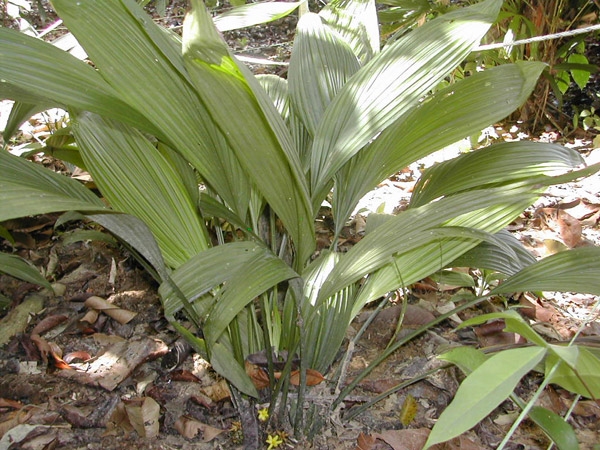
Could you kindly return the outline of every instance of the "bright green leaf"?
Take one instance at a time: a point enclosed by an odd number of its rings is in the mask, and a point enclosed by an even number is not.
[[[577,437],[572,427],[564,419],[554,412],[539,406],[534,406],[529,413],[529,418],[535,422],[541,428],[560,450],[578,450],[579,448]]]
[[[427,440],[424,448],[428,448],[437,443],[446,441],[461,434],[474,426],[491,412],[512,393],[521,378],[531,370],[542,360],[546,353],[545,348],[535,347],[505,350],[492,356],[472,372],[461,384],[452,402],[442,413],[431,432]]]
[[[50,291],[52,291],[52,286],[41,274],[37,268],[27,261],[18,256],[0,252],[0,272],[2,272],[19,279],[25,281],[45,287]]]

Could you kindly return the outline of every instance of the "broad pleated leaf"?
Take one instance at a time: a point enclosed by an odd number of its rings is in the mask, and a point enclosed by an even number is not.
[[[494,409],[511,394],[522,377],[535,367],[543,359],[547,349],[536,347],[520,348],[503,351],[489,358],[473,371],[461,384],[452,402],[442,413],[431,432],[427,440],[424,448],[428,448],[437,443],[446,441],[461,434],[474,426]]]
[[[5,142],[9,141],[11,137],[15,134],[21,125],[32,116],[40,112],[47,110],[53,106],[51,103],[43,103],[38,104],[34,103],[15,102],[12,107],[2,135]]]
[[[211,365],[217,373],[224,377],[243,393],[256,398],[259,396],[257,391],[251,380],[242,367],[235,358],[232,352],[224,345],[218,342],[213,347],[210,359]]]
[[[418,107],[412,110],[387,129],[368,147],[355,156],[336,176],[336,186],[333,203],[334,215],[340,227],[362,197],[382,180],[428,154],[454,143],[465,137],[479,132],[483,128],[504,118],[526,101],[535,85],[540,72],[545,66],[540,63],[520,63],[513,65],[504,65],[478,73],[434,94]]]
[[[114,209],[134,215],[145,222],[153,232],[168,264],[172,267],[177,267],[210,245],[207,232],[197,212],[196,203],[191,199],[179,173],[140,132],[123,124],[88,113],[82,113],[74,122],[74,132],[81,149],[82,157],[96,184]]]
[[[500,294],[507,294],[522,291],[553,291],[589,293],[595,295],[600,295],[600,248],[596,247],[581,247],[558,253],[545,258],[526,268],[506,280],[491,291],[491,295]]]
[[[355,303],[354,313],[358,313],[362,306],[397,288],[409,285],[445,267],[452,267],[455,259],[476,246],[478,242],[471,240],[447,239],[432,239],[430,243],[419,246],[393,256],[387,265],[368,277]],[[482,190],[478,196],[476,191],[469,192],[472,196],[466,202],[476,202],[484,206],[480,209],[474,208],[473,212],[459,216],[465,205],[457,206],[455,218],[448,221],[448,225],[477,228],[492,233],[498,232],[508,224],[539,197],[540,193],[532,192],[531,188],[508,190],[510,189]],[[436,219],[424,214],[407,227],[427,229]],[[425,206],[432,207],[439,203],[444,214],[452,215],[452,211],[446,208],[446,203],[435,202]],[[397,217],[404,215],[409,211],[405,211]],[[377,234],[378,228],[371,234]],[[490,205],[490,199],[495,200]]]
[[[39,270],[28,261],[18,256],[0,252],[0,272],[4,273],[19,279],[42,286],[52,292],[52,286],[41,274]]]
[[[348,43],[359,60],[364,63],[370,60],[380,49],[379,27],[375,1],[373,0],[332,0],[318,13],[329,25],[333,29],[339,34],[343,41]]]
[[[250,259],[259,254],[265,255],[268,251],[263,245],[247,241],[241,241],[226,244],[211,248],[198,254],[174,271],[170,276],[173,282],[189,301],[193,303],[199,317],[204,320],[214,301],[214,297],[208,298],[204,296],[227,281],[244,267]],[[170,284],[164,282],[159,289],[159,293],[163,301],[164,313],[166,317],[172,317],[183,308],[179,297]]]
[[[241,310],[256,297],[281,282],[298,276],[284,261],[267,251],[262,250],[255,253],[240,270],[236,271],[229,279],[209,312],[204,331],[209,346],[214,343]]]
[[[509,246],[517,257],[510,257],[504,249],[490,242],[484,241],[452,262],[453,267],[466,267],[487,269],[499,272],[506,275],[513,275],[529,265],[533,264],[537,261],[530,252],[526,250],[518,239],[512,234],[505,230],[501,230],[495,236]]]
[[[311,12],[302,16],[298,24],[288,74],[289,89],[294,109],[312,136],[314,136],[324,113],[331,101],[348,80],[360,67],[359,61],[349,46],[323,22],[320,16]]]
[[[314,248],[314,241],[312,220],[306,220],[312,217],[307,188],[302,173],[298,156],[293,148],[290,134],[270,99],[250,72],[235,61],[215,29],[203,4],[199,0],[194,2],[193,14],[187,16],[184,26],[184,50],[186,64],[200,96],[209,107],[211,115],[219,125],[238,158],[255,185],[284,223],[296,246],[300,265],[308,259]],[[236,113],[231,114],[231,105],[235,105]]]
[[[158,133],[158,129],[154,126],[137,110],[120,99],[118,94],[91,66],[67,53],[49,44],[14,30],[0,27],[0,57],[2,61],[0,65],[0,97],[32,103],[42,103],[65,107],[70,106],[108,116],[152,133]]]
[[[454,68],[458,65],[485,33],[495,19],[502,1],[498,0],[487,0],[472,6],[451,12],[429,22],[386,48],[355,74],[329,106],[317,132],[312,150],[311,179],[311,190],[314,205],[320,203],[324,188],[339,169],[364,146],[404,114],[417,105],[419,100]]]
[[[443,224],[466,227],[472,227],[491,232],[499,231],[495,227],[511,219],[535,199],[534,195],[517,191],[512,193],[498,190],[483,190],[479,192],[467,192],[456,196],[445,198],[437,202],[406,211],[380,225],[372,232],[368,234],[348,252],[344,255],[330,275],[320,294],[320,298],[325,298],[366,275],[392,262],[395,254],[402,254],[443,239],[443,235],[434,229]],[[449,262],[448,256],[455,258],[477,244],[476,240],[451,240],[449,244],[460,246],[462,250],[458,255],[443,249],[445,255],[439,256],[440,250],[434,251],[435,248],[441,249],[439,242],[433,245],[431,253],[419,249],[417,260],[410,260],[407,268],[415,274],[426,268],[434,272],[445,266],[444,261]],[[490,209],[490,198],[495,198],[498,206],[494,209]],[[410,275],[405,281],[409,283],[415,282]],[[503,220],[502,214],[511,218]],[[400,273],[404,278],[405,272],[401,269]],[[426,260],[431,257],[431,261]]]
[[[96,222],[119,238],[127,245],[143,256],[156,272],[158,276],[158,281],[162,282],[169,279],[169,270],[165,264],[163,256],[151,230],[143,221],[134,216],[127,214],[88,214],[87,217],[91,220]]]
[[[251,26],[268,22],[279,19],[288,15],[300,6],[304,2],[263,2],[248,4],[233,8],[217,16],[213,20],[215,25],[218,30],[222,32]]]
[[[102,211],[108,209],[105,204],[88,189],[78,182],[66,176],[55,173],[42,166],[12,155],[5,151],[0,151],[0,204],[0,222],[25,216],[73,210],[84,211]]]
[[[181,53],[181,42],[161,28],[132,0],[117,2],[110,0],[57,0],[52,3],[57,12],[86,51],[101,75],[124,101],[144,114],[160,132],[158,136],[165,139],[169,146],[183,155],[200,173],[202,177],[238,215],[245,217],[250,188],[245,175],[204,105],[200,101],[189,80]]]
[[[583,159],[578,152],[556,144],[549,144],[523,141],[515,143],[508,142],[498,144],[465,154],[451,160],[440,163],[425,170],[415,187],[411,199],[411,207],[425,204],[443,195],[448,195],[465,190],[489,186],[493,186],[517,182],[523,180],[528,180],[537,175],[544,174],[549,175],[558,171],[565,171],[583,163]]]

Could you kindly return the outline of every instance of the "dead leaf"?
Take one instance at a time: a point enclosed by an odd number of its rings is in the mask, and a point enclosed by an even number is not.
[[[361,432],[358,437],[357,440],[357,446],[355,450],[371,450],[375,443],[376,439],[373,435],[367,435]]]
[[[260,390],[265,388],[269,386],[269,378],[267,372],[257,365],[253,364],[248,361],[245,361],[245,371],[252,381],[256,389]]]
[[[418,409],[418,405],[415,399],[411,394],[407,394],[402,406],[400,413],[400,421],[405,427],[411,424],[416,416]]]
[[[159,432],[159,422],[160,406],[155,400],[150,397],[145,397],[127,401],[125,404],[125,409],[130,423],[135,430],[141,437],[148,438],[156,437]]]
[[[66,363],[70,363],[74,361],[75,360],[86,361],[90,359],[91,359],[91,355],[87,352],[83,351],[75,351],[77,352],[73,352],[66,354],[63,359]]]
[[[125,324],[132,320],[137,314],[137,313],[120,308],[104,299],[100,297],[94,296],[90,296],[84,303],[88,308],[100,311],[104,313],[121,324]]]
[[[319,384],[325,380],[322,374],[315,370],[311,369],[306,369],[306,386],[314,386]],[[297,370],[290,373],[290,383],[296,386],[300,385],[300,371]]]
[[[555,208],[541,208],[536,211],[536,215],[542,219],[542,220],[549,228],[558,233],[562,241],[567,247],[572,248],[576,246],[581,242],[582,236],[582,227],[579,221],[564,210]]]
[[[31,333],[32,334],[36,334],[40,335],[44,333],[62,323],[68,319],[67,315],[60,314],[56,315],[52,315],[46,317],[35,326]]]
[[[226,380],[220,380],[220,381],[209,386],[202,388],[202,392],[210,398],[213,402],[217,402],[231,397],[231,393],[227,384]]]
[[[102,354],[87,362],[73,365],[81,370],[75,371],[62,371],[57,373],[58,376],[73,379],[81,383],[94,386],[99,386],[107,390],[112,391],[124,380],[142,363],[162,356],[167,353],[168,348],[164,342],[144,336],[139,336],[126,341],[118,342],[107,347]]]
[[[174,425],[175,428],[180,434],[189,439],[195,438],[198,433],[201,433],[201,442],[209,442],[225,431],[205,424],[187,416],[182,416],[177,419]]]
[[[382,440],[388,444],[395,450],[421,450],[423,447],[431,431],[427,429],[404,429],[402,430],[386,430],[380,433],[374,433],[373,436]]]
[[[487,347],[501,345],[507,345],[514,344],[519,341],[520,336],[513,332],[504,332],[506,325],[504,320],[496,320],[485,324],[477,326],[473,330],[477,337],[479,342],[482,347]]]

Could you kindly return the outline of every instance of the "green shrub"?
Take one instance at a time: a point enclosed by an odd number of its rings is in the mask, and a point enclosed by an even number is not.
[[[516,240],[498,233],[541,194],[545,186],[592,173],[597,167],[554,178],[550,174],[575,168],[583,162],[577,153],[558,145],[522,142],[500,144],[462,156],[425,172],[408,211],[373,222],[364,238],[345,254],[337,251],[337,239],[360,199],[388,175],[505,117],[526,100],[545,65],[536,62],[509,64],[478,73],[432,95],[431,91],[469,54],[495,20],[502,2],[490,0],[445,14],[380,49],[375,3],[367,0],[333,1],[318,14],[306,13],[299,22],[287,80],[273,76],[256,77],[232,56],[200,0],[186,19],[182,39],[157,26],[133,0],[53,0],[54,8],[89,55],[93,67],[43,42],[8,29],[0,29],[0,96],[16,100],[12,123],[49,104],[68,109],[80,163],[91,174],[102,195],[103,201],[77,182],[0,151],[0,220],[55,211],[78,211],[107,228],[131,247],[159,281],[165,316],[237,391],[254,398],[259,393],[243,368],[248,355],[266,353],[272,400],[291,389],[298,389],[297,413],[302,411],[307,369],[327,372],[341,346],[348,325],[365,304],[453,264],[457,258],[470,254],[474,263],[512,275],[530,262],[511,249]],[[330,200],[335,226],[331,247],[316,253],[314,223],[323,201]],[[290,386],[289,374],[300,365],[300,387]],[[274,359],[285,364],[281,378],[275,380]],[[180,325],[181,312],[195,325],[191,331]],[[302,414],[292,414],[298,432],[302,432]]]

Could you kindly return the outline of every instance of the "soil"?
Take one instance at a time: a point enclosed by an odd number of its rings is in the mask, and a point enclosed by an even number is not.
[[[4,223],[16,242],[1,241],[0,250],[16,253],[35,264],[54,285],[57,295],[4,275],[0,276],[0,292],[11,301],[0,317],[6,317],[21,309],[26,319],[19,331],[0,344],[0,449],[242,449],[240,422],[231,395],[207,362],[189,349],[163,317],[156,283],[126,250],[114,241],[77,240],[77,231],[99,231],[93,224],[78,222],[56,225],[59,215],[47,215]],[[313,441],[298,441],[286,434],[281,448],[352,449],[419,449],[425,433],[452,399],[463,376],[456,368],[443,368],[421,380],[420,375],[442,364],[434,357],[456,344],[482,347],[519,345],[515,336],[497,329],[454,330],[459,322],[475,315],[500,309],[505,305],[491,302],[445,321],[404,345],[362,380],[336,411],[328,412],[316,426]],[[348,384],[384,350],[386,346],[439,315],[466,289],[426,279],[402,295],[391,296],[377,315],[374,305],[364,310],[347,331],[350,352],[343,353],[322,382],[310,389],[308,401],[325,411],[335,397],[336,390]],[[555,187],[511,225],[510,230],[539,258],[563,248],[600,244],[600,175],[581,182]],[[584,295],[547,293],[543,298],[521,293],[508,301],[527,307],[539,333],[551,340],[569,340],[578,329],[592,345],[599,345],[598,298]],[[459,150],[453,148],[410,167],[386,181],[365,198],[346,235],[348,246],[359,239],[367,213],[382,209],[392,212],[402,209],[423,166]],[[600,441],[600,403],[589,400],[576,400],[573,395],[555,386],[546,389],[539,403],[563,416],[573,405],[570,421],[583,449],[595,449]],[[515,417],[516,406],[507,400],[471,431],[447,444],[444,449],[496,449]],[[285,61],[288,48],[277,44],[282,29],[288,37],[295,18],[289,18],[244,34],[228,33],[229,44],[246,54]],[[600,149],[594,149],[591,134],[565,137],[553,130],[531,137],[535,140],[554,141],[577,148],[589,164],[600,162]],[[549,439],[527,420],[517,431],[506,449],[548,449]],[[505,124],[489,130],[486,139],[509,140],[526,138],[522,125]],[[516,393],[527,401],[543,380],[534,372],[520,383]],[[389,390],[393,391],[363,412],[348,420],[355,409]],[[32,135],[46,132],[40,116],[30,124]],[[281,429],[261,426],[261,440]],[[261,66],[255,70],[281,72],[285,66]],[[169,16],[171,26],[178,26],[180,9]],[[358,340],[354,339],[373,315],[374,319]],[[98,299],[108,301],[108,305],[90,307]],[[89,315],[92,309],[100,310],[96,318]],[[478,280],[480,273],[465,271]],[[40,163],[57,164],[47,158]]]

